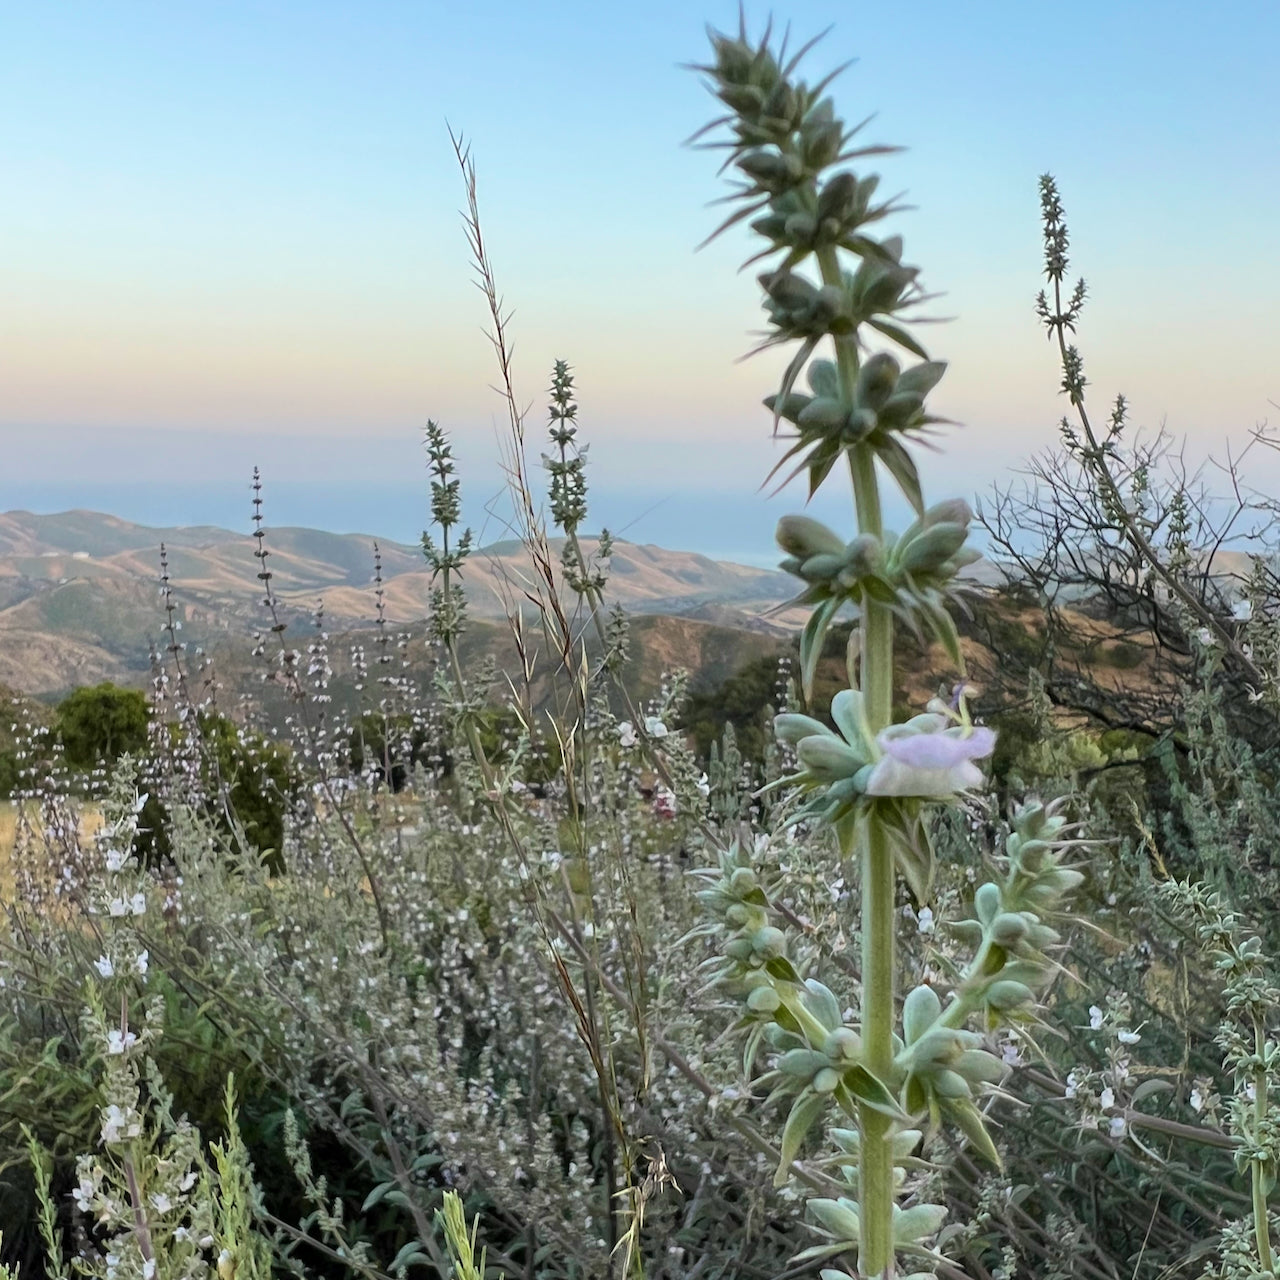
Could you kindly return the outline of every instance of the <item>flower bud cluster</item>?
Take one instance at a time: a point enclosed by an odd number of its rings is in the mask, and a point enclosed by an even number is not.
[[[465,628],[466,595],[454,576],[460,574],[472,547],[472,531],[468,527],[451,543],[451,534],[461,518],[460,486],[450,443],[444,431],[437,423],[429,420],[424,433],[431,483],[431,512],[433,524],[440,530],[441,542],[437,543],[429,531],[423,531],[421,543],[425,559],[431,571],[432,601],[430,634],[432,638],[447,644],[456,639]]]
[[[902,243],[898,236],[875,240],[866,228],[897,209],[893,202],[874,202],[879,177],[830,168],[888,150],[882,147],[848,148],[857,129],[847,129],[823,92],[830,78],[812,88],[792,76],[800,55],[783,64],[768,48],[768,36],[754,48],[741,30],[737,38],[713,35],[715,63],[703,67],[713,92],[733,114],[710,125],[729,124],[733,140],[709,145],[726,147],[742,179],[736,193],[743,206],[724,221],[711,238],[740,220],[760,214],[750,225],[769,243],[752,261],[780,252],[781,264],[759,276],[772,329],[765,346],[796,340],[801,344],[784,375],[779,394],[766,400],[775,417],[796,424],[799,437],[778,466],[799,457],[797,471],[808,469],[812,494],[845,452],[868,443],[918,510],[923,511],[917,469],[898,437],[940,421],[924,412],[924,398],[945,372],[902,326],[901,314],[924,299],[916,268],[901,263]],[[850,395],[842,393],[835,365],[815,360],[809,376],[814,396],[793,395],[793,386],[820,342],[828,336],[854,340],[864,324],[925,362],[904,372],[889,354],[873,356],[865,364]],[[804,259],[817,255],[823,276],[819,284],[794,270]],[[845,272],[834,265],[839,249],[858,256],[857,268]]]
[[[554,366],[551,389],[549,438],[558,451],[558,457],[543,455],[543,463],[550,476],[549,499],[552,515],[556,524],[567,532],[575,530],[587,514],[585,467],[587,446],[577,444],[577,406],[574,396],[573,375],[566,361],[557,358]]]
[[[816,1225],[816,1230],[828,1243],[811,1247],[796,1256],[796,1263],[811,1262],[853,1250],[861,1240],[861,1218],[858,1202],[848,1197],[809,1199],[807,1207]],[[943,1206],[923,1203],[904,1208],[894,1203],[892,1230],[896,1250],[928,1259],[933,1255],[921,1243],[937,1233],[945,1220],[947,1211]],[[931,1270],[903,1275],[901,1280],[931,1280],[935,1273]],[[820,1274],[824,1280],[845,1280],[846,1272],[824,1269]],[[908,1130],[916,1141],[920,1131]]]
[[[787,557],[779,568],[803,580],[806,588],[786,605],[814,607],[801,637],[801,666],[806,688],[810,687],[827,632],[843,605],[862,606],[868,599],[884,603],[923,640],[922,622],[943,645],[952,662],[963,665],[956,627],[945,606],[958,572],[981,558],[979,552],[965,545],[973,513],[965,501],[956,499],[931,506],[900,535],[861,533],[848,543],[821,522],[804,515],[789,515],[779,521],[776,538]]]
[[[698,68],[710,78],[712,92],[733,114],[714,124],[729,123],[735,139],[727,145],[744,180],[740,193],[752,203],[748,212],[770,211],[752,227],[778,247],[794,251],[804,245],[809,253],[831,244],[862,253],[866,247],[858,229],[890,212],[891,205],[871,203],[878,183],[874,178],[860,182],[847,172],[831,177],[814,207],[799,197],[804,186],[815,181],[828,167],[870,152],[845,150],[856,130],[848,130],[836,116],[831,98],[822,96],[832,76],[811,87],[792,75],[804,51],[784,64],[770,49],[768,34],[753,48],[743,27],[735,38],[717,33],[711,36],[715,63]]]
[[[1001,1059],[983,1048],[984,1038],[979,1034],[948,1024],[944,1017],[941,999],[931,986],[924,983],[908,993],[903,1006],[903,1045],[895,1060],[898,1067],[906,1076],[905,1104],[914,1114],[937,1110],[938,1106],[964,1099],[969,1100],[986,1085],[1001,1081],[1007,1068]]]
[[[697,870],[694,874],[709,883],[696,895],[712,921],[698,931],[703,934],[724,932],[727,940],[721,948],[723,959],[716,965],[715,980],[741,983],[752,989],[751,977],[773,961],[781,960],[788,970],[785,933],[773,924],[767,880],[754,864],[753,851],[736,839],[720,855],[718,867]]]
[[[863,363],[851,393],[843,391],[835,364],[826,360],[813,360],[807,370],[812,395],[791,390],[765,399],[776,418],[797,426],[797,439],[785,458],[805,453],[811,475],[811,490],[816,488],[845,450],[867,442],[887,461],[904,456],[895,436],[919,431],[942,420],[925,413],[925,398],[947,369],[944,362],[926,361],[904,370],[890,353],[877,353]],[[825,332],[851,331],[893,300],[887,295],[886,277],[899,293],[915,270],[867,258],[843,288],[831,285],[819,290],[797,276],[761,278],[771,301],[767,308],[779,333],[789,338],[802,338],[821,321]],[[864,274],[874,281],[873,288],[861,283]],[[907,491],[919,511],[916,493]],[[779,297],[792,306],[785,311]]]
[[[1081,870],[1063,864],[1069,853],[1087,843],[1073,837],[1074,830],[1062,813],[1063,799],[1047,805],[1036,802],[1025,804],[1014,812],[1003,858],[998,861],[1003,878],[982,884],[974,895],[974,918],[952,926],[958,934],[971,936],[978,945],[975,958],[956,992],[960,1003],[968,1009],[984,1009],[989,1028],[1031,1018],[1037,991],[1055,975],[1059,967],[1048,953],[1060,943],[1060,935],[1049,922],[1063,917],[1063,899],[1085,881]]]

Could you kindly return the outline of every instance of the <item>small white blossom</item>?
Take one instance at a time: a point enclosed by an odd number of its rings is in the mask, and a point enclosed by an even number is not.
[[[100,1136],[103,1143],[110,1144],[138,1136],[141,1131],[140,1122],[132,1110],[123,1109],[117,1104],[111,1103],[104,1110]]]
[[[71,1193],[78,1209],[82,1212],[89,1212],[96,1190],[93,1179],[82,1177],[77,1188]]]
[[[123,850],[113,848],[108,850],[106,854],[106,869],[112,873],[120,873],[123,869],[128,857],[127,853]]]
[[[134,965],[135,972],[140,976],[146,976],[149,964],[149,952],[144,950],[135,958]]]
[[[644,724],[645,733],[650,737],[658,739],[668,736],[668,729],[660,718],[656,717],[646,717]]]
[[[109,1055],[118,1056],[123,1054],[137,1043],[137,1035],[132,1032],[123,1032],[117,1028],[108,1030],[107,1045],[107,1051]]]
[[[1112,1138],[1119,1138],[1124,1136],[1126,1131],[1126,1122],[1123,1116],[1117,1115],[1110,1118],[1109,1127],[1109,1133]]]
[[[111,961],[107,956],[103,955],[98,958],[94,963],[95,968],[101,977],[105,979],[110,978],[114,975],[114,967]]]
[[[1197,640],[1203,647],[1210,648],[1216,644],[1216,638],[1208,627],[1200,627],[1197,632]]]
[[[620,745],[624,748],[629,748],[635,745],[637,740],[633,724],[629,721],[624,721],[619,724],[617,729]]]
[[[1065,1098],[1075,1098],[1077,1095],[1079,1080],[1078,1073],[1072,1071],[1068,1075],[1064,1091]]]
[[[1103,1088],[1099,1098],[1100,1105],[1104,1110],[1109,1109],[1115,1106],[1115,1096],[1114,1091],[1109,1085]]]
[[[935,917],[930,907],[924,906],[920,910],[917,916],[917,931],[923,935],[931,935],[935,929]]]
[[[1193,1110],[1198,1113],[1203,1109],[1204,1103],[1203,1095],[1198,1087],[1193,1087],[1189,1096],[1189,1104]]]
[[[1122,1029],[1117,1032],[1117,1038],[1121,1044],[1132,1045],[1140,1042],[1142,1038],[1140,1033],[1126,1029]]]
[[[1252,602],[1246,598],[1242,598],[1233,604],[1232,614],[1233,618],[1238,621],[1248,621],[1252,619],[1253,611]]]
[[[1092,1005],[1089,1011],[1090,1021],[1089,1023],[1090,1029],[1097,1030],[1103,1026],[1104,1016],[1103,1010],[1098,1005]]]

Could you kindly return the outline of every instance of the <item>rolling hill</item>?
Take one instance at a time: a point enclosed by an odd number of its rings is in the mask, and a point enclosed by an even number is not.
[[[50,698],[76,686],[105,679],[137,684],[146,678],[151,646],[164,644],[159,549],[164,544],[177,619],[187,643],[231,652],[248,647],[256,630],[267,623],[252,538],[215,527],[150,528],[88,510],[46,515],[15,511],[0,514],[0,683]],[[344,535],[303,528],[269,529],[266,540],[273,587],[292,630],[308,624],[317,606],[322,606],[326,629],[335,634],[367,628],[375,617],[374,552],[380,557],[385,618],[395,628],[422,621],[430,598],[430,575],[419,548],[362,535]],[[781,573],[713,560],[701,555],[618,541],[611,562],[609,600],[635,615],[686,616],[691,667],[696,653],[735,650],[726,638],[741,630],[775,640],[789,633],[795,620],[763,616],[793,592],[793,582]],[[531,573],[523,546],[509,541],[474,551],[465,571],[469,613],[478,622],[497,623],[507,615],[506,601],[520,600]],[[583,549],[592,554],[596,544],[587,538]]]

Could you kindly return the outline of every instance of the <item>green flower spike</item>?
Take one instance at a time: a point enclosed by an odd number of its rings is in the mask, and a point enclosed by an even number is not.
[[[949,659],[963,672],[964,665],[957,631],[946,606],[948,600],[962,601],[953,581],[960,570],[981,558],[980,553],[965,546],[973,513],[965,501],[957,499],[932,506],[899,537],[887,533],[880,539],[864,532],[847,543],[821,522],[800,514],[782,517],[775,538],[787,557],[779,567],[807,584],[801,594],[779,606],[777,611],[797,606],[813,608],[801,636],[801,679],[806,698],[811,696],[814,675],[827,632],[841,609],[848,605],[861,609],[868,599],[884,604],[923,641],[925,627],[942,643]]]

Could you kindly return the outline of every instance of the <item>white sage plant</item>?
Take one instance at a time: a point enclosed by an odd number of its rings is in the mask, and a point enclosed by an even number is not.
[[[85,1242],[73,1264],[78,1274],[108,1280],[206,1280],[264,1280],[270,1274],[270,1247],[255,1225],[257,1195],[248,1158],[237,1129],[234,1085],[228,1080],[224,1103],[228,1139],[207,1149],[198,1129],[175,1111],[173,1099],[150,1052],[164,1034],[164,994],[150,987],[150,954],[142,939],[141,922],[156,906],[156,884],[132,853],[145,797],[132,793],[128,768],[117,773],[109,787],[85,893],[89,927],[101,949],[85,978],[82,1041],[97,1067],[98,1142],[95,1149],[79,1155],[71,1198]],[[28,1141],[36,1179],[40,1230],[53,1274],[64,1275],[64,1250],[44,1152],[28,1132]]]
[[[987,1161],[999,1163],[981,1105],[1007,1072],[993,1033],[1036,1021],[1036,995],[1056,973],[1057,920],[1084,874],[1065,862],[1077,846],[1060,803],[1027,803],[1015,812],[994,879],[978,887],[965,931],[975,945],[972,960],[942,981],[917,985],[899,1002],[896,944],[899,880],[926,910],[934,867],[927,806],[959,803],[985,783],[979,763],[994,749],[994,733],[971,720],[959,636],[947,608],[958,571],[979,557],[965,545],[972,513],[962,500],[927,506],[909,446],[940,421],[925,405],[946,366],[931,359],[907,325],[925,295],[897,237],[876,238],[875,226],[897,206],[875,199],[879,179],[848,167],[888,149],[858,145],[825,93],[831,75],[811,87],[794,74],[802,55],[749,40],[744,22],[736,37],[712,32],[713,61],[700,69],[728,113],[695,136],[726,125],[729,138],[702,144],[725,149],[741,180],[729,199],[738,205],[712,237],[746,219],[767,244],[749,261],[774,260],[759,278],[771,331],[762,346],[799,344],[767,406],[796,432],[778,471],[792,462],[813,495],[839,465],[849,468],[858,530],[851,541],[807,516],[788,516],[777,529],[786,569],[804,584],[795,603],[813,607],[801,641],[801,681],[809,697],[826,633],[846,605],[858,612],[847,687],[831,701],[833,727],[812,716],[786,712],[774,721],[777,738],[793,749],[798,769],[780,782],[796,802],[789,822],[816,841],[833,832],[841,857],[859,863],[861,960],[857,1009],[846,1009],[830,988],[795,961],[794,923],[777,907],[787,878],[756,865],[755,846],[739,841],[722,855],[701,896],[724,940],[714,973],[744,1000],[745,1068],[765,1045],[772,1051],[771,1099],[790,1098],[776,1180],[828,1191],[807,1200],[822,1241],[797,1262],[857,1257],[857,1275],[886,1279],[899,1274],[899,1254],[910,1258],[916,1275],[932,1274],[941,1258],[931,1246],[946,1212],[921,1193],[923,1130],[954,1125]],[[901,723],[892,717],[895,624],[935,637],[960,679],[951,695]],[[834,1116],[836,1187],[798,1159],[811,1129]],[[893,480],[914,510],[915,520],[898,536],[883,526],[881,472]],[[872,341],[917,358],[906,366],[891,350],[868,350]],[[850,1274],[828,1265],[823,1280]]]

